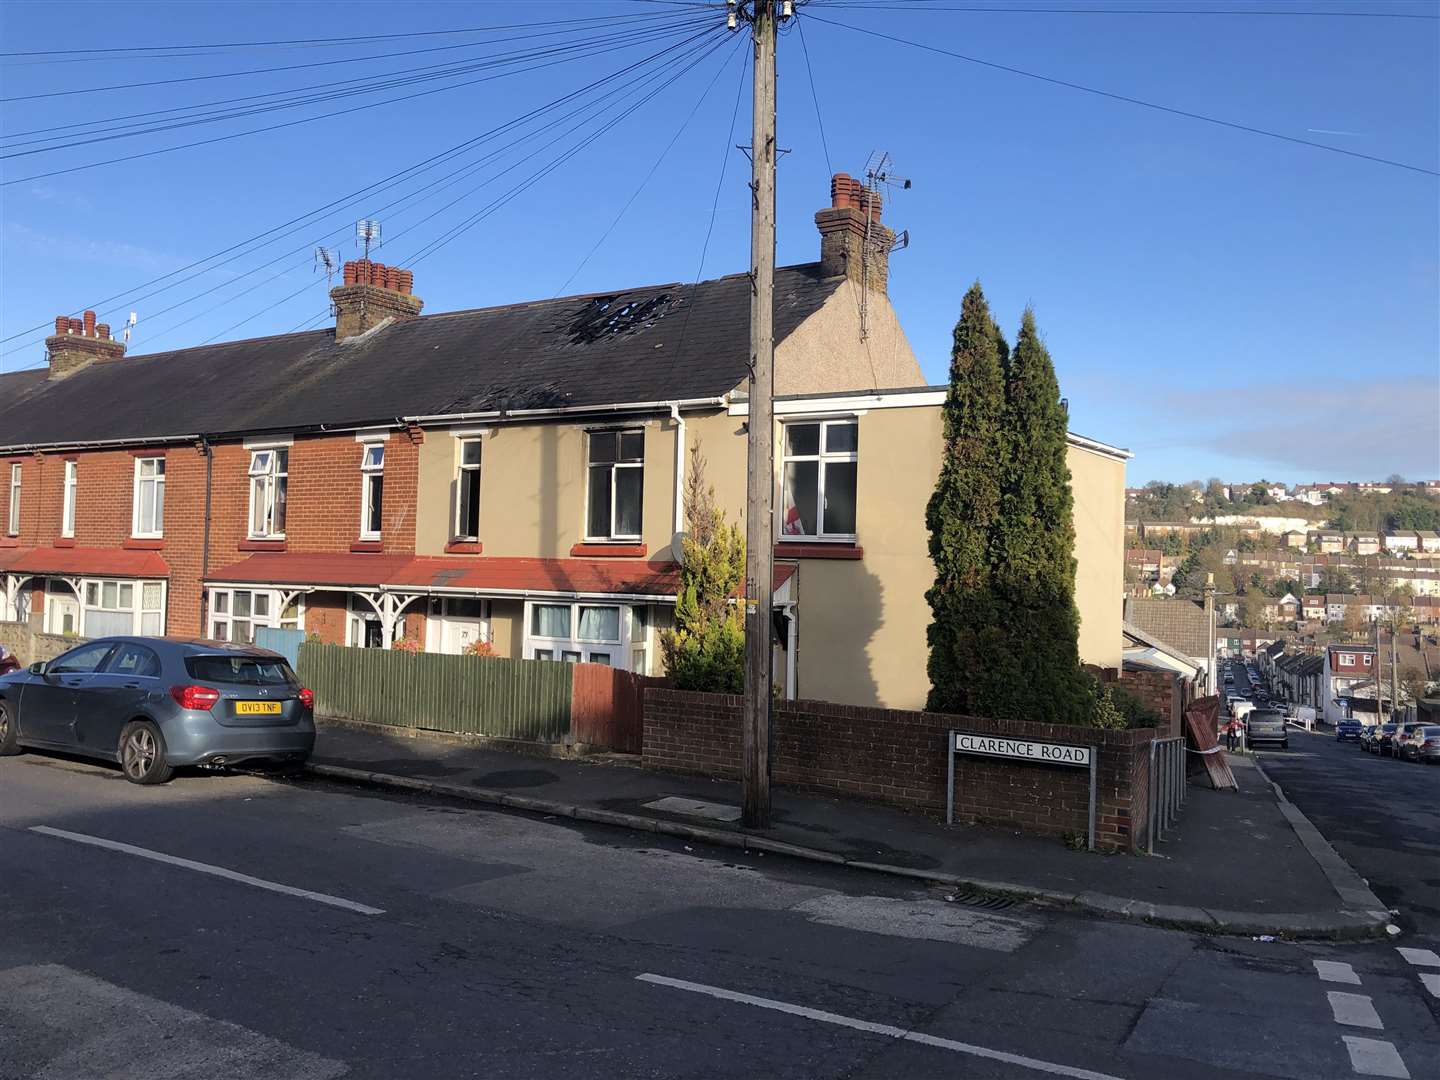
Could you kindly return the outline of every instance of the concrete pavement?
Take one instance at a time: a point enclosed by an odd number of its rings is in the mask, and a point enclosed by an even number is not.
[[[970,907],[913,882],[556,819],[491,811],[443,799],[321,782],[282,783],[251,776],[185,776],[162,788],[136,789],[107,768],[29,754],[0,762],[0,1076],[226,1077],[238,1074],[233,1046],[245,1046],[276,1077],[929,1077],[1318,1078],[1363,1075],[1440,1076],[1440,1033],[1410,961],[1389,945],[1262,942],[1084,918],[1043,906]],[[349,910],[313,897],[351,900]]]

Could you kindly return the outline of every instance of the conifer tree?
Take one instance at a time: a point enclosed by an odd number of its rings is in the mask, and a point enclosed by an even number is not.
[[[742,609],[731,600],[744,578],[745,544],[740,526],[727,523],[724,511],[718,507],[713,486],[706,483],[705,462],[698,444],[692,448],[686,485],[685,508],[688,533],[682,541],[682,563],[675,613],[675,627],[661,634],[661,648],[667,674],[677,689],[736,694],[744,690],[744,629]]]
[[[943,409],[944,449],[939,479],[927,508],[930,552],[937,578],[926,596],[933,613],[928,631],[930,692],[927,707],[935,711],[981,713],[990,699],[990,674],[985,657],[1002,614],[996,610],[990,557],[991,535],[1001,509],[1002,491],[996,461],[1001,449],[1005,408],[1002,360],[1004,341],[992,317],[978,281],[965,293],[960,320],[954,329],[949,388]]]

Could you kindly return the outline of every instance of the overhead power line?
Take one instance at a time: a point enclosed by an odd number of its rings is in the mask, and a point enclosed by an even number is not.
[[[908,3],[880,0],[826,0],[824,10],[851,9],[890,11],[937,11],[985,14],[1040,14],[1138,16],[1192,16],[1354,18],[1417,20],[1438,21],[1440,15],[1420,13],[1366,11],[1339,11],[1239,9],[1203,9],[1170,7],[1154,8],[1104,8],[993,6],[962,5],[914,0]]]
[[[945,56],[958,60],[1089,94],[1223,127],[1431,176],[1440,176],[1440,172],[1408,163],[1367,154],[1214,117],[1045,75],[963,54],[925,43],[843,23],[817,16],[808,8],[804,17],[852,32],[889,41]]]

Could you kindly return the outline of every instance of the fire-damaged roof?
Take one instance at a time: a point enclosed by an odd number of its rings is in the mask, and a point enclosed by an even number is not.
[[[418,317],[388,324],[348,341],[336,342],[334,328],[97,361],[64,379],[50,380],[43,369],[0,375],[0,448],[304,429],[326,425],[382,423],[396,418],[719,397],[746,379],[749,348],[750,279],[743,273],[694,284],[672,284]],[[778,343],[820,308],[845,279],[822,276],[819,263],[779,269],[775,281],[775,330]]]

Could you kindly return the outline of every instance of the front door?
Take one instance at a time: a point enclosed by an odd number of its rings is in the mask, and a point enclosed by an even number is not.
[[[456,655],[465,653],[468,648],[484,638],[480,620],[456,619],[447,617],[443,624],[441,652]]]
[[[74,636],[79,634],[79,610],[77,598],[73,594],[60,593],[47,596],[47,606],[45,628],[48,633],[66,636]]]

